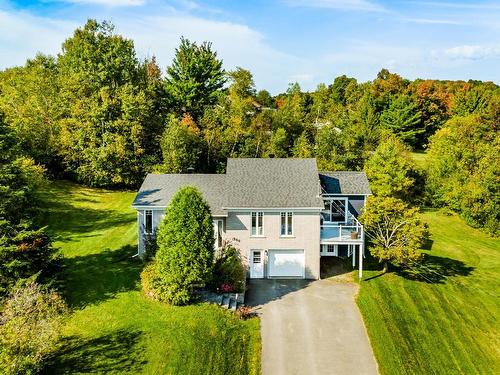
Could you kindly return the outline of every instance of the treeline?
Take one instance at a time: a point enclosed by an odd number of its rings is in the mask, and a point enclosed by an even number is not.
[[[363,170],[378,150],[393,134],[399,151],[407,154],[411,150],[430,150],[428,164],[418,172],[411,159],[402,163],[399,153],[394,155],[400,165],[404,165],[412,182],[406,191],[398,193],[411,199],[426,200],[433,205],[446,205],[460,212],[474,225],[487,226],[494,232],[498,202],[498,134],[500,88],[492,82],[465,81],[408,80],[382,69],[373,81],[361,83],[353,78],[339,76],[330,84],[320,84],[314,92],[303,92],[297,83],[290,85],[287,91],[274,97],[264,90],[256,91],[251,72],[242,68],[227,72],[210,43],[197,44],[182,38],[171,64],[164,72],[153,58],[142,60],[137,57],[133,42],[115,33],[110,23],[90,20],[65,41],[57,57],[38,55],[23,66],[0,72],[0,109],[13,132],[23,154],[43,166],[54,176],[64,176],[92,186],[138,186],[148,172],[185,172],[191,168],[198,172],[224,172],[227,157],[317,157],[319,168],[326,170]],[[389,164],[378,172],[398,175]],[[383,155],[378,157],[382,162],[388,159]],[[456,152],[451,152],[448,142]]]

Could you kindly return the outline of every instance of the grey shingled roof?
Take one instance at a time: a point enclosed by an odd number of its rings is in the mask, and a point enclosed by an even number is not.
[[[316,160],[312,158],[307,159],[277,158],[260,159],[256,158],[230,158],[227,164],[227,186],[228,200],[225,207],[264,208],[300,208],[323,207],[323,202],[319,196],[320,190]]]
[[[182,187],[188,185],[194,186],[199,189],[210,206],[213,216],[226,215],[222,208],[225,203],[225,185],[226,175],[220,174],[148,174],[141,187],[132,205],[137,206],[166,207],[175,193]]]
[[[148,174],[141,187],[133,203],[133,207],[166,207],[175,193],[183,186],[188,185],[196,186],[201,192],[211,207],[213,216],[226,215],[226,208],[314,208],[324,207],[320,195],[320,180],[325,192],[356,195],[361,194],[371,194],[366,175],[362,172],[318,172],[315,159],[287,159],[275,158],[263,159],[241,158],[230,158],[227,163],[226,174]]]
[[[335,194],[358,195],[363,195],[372,194],[366,174],[364,172],[348,171],[320,171],[319,174],[322,188],[325,193]]]

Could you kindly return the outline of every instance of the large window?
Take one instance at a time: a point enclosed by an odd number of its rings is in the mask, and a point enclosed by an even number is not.
[[[343,198],[330,199],[325,201],[325,209],[323,212],[323,217],[325,221],[333,222],[338,223],[343,223],[347,222],[348,202],[348,198],[341,197]]]
[[[263,228],[263,212],[252,212],[251,215],[251,236],[262,236],[264,235]]]
[[[145,210],[144,213],[144,233],[148,234],[152,234],[153,230],[153,214],[152,210]]]
[[[293,234],[293,213],[291,212],[282,212],[281,215],[281,236],[292,236]]]

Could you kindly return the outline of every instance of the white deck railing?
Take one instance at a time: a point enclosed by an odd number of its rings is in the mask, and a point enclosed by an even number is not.
[[[324,222],[321,226],[321,240],[359,240],[364,238],[364,229],[362,224],[352,215],[347,223],[343,222],[336,223],[334,222]],[[352,232],[357,232],[357,238],[355,239],[350,236]]]

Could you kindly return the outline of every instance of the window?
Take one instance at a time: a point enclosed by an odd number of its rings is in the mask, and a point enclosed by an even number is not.
[[[264,235],[263,230],[263,212],[252,212],[251,215],[251,236],[262,236]]]
[[[216,244],[217,248],[218,248],[222,247],[223,243],[223,237],[222,239],[223,231],[223,221],[221,220],[216,220],[216,229],[215,227],[216,233]]]
[[[153,230],[153,215],[152,210],[145,210],[144,213],[144,233],[147,234],[152,234]]]
[[[282,212],[281,215],[281,236],[292,236],[293,234],[293,213],[291,212]]]
[[[257,251],[253,252],[253,262],[254,264],[258,264],[261,263],[261,253],[260,251]]]

